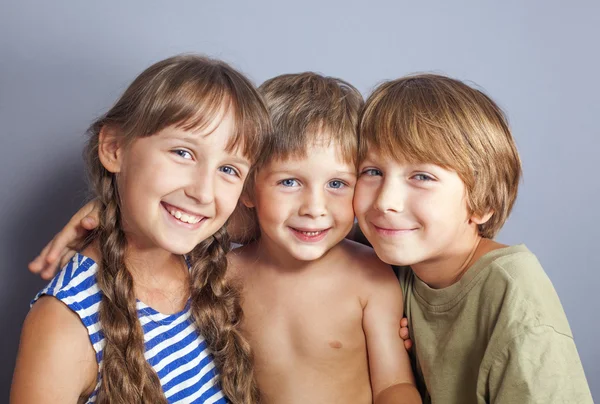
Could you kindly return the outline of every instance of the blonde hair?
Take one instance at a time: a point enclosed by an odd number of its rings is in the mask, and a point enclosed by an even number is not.
[[[359,161],[363,160],[370,150],[382,156],[412,163],[431,163],[457,172],[467,189],[467,202],[470,213],[483,215],[491,211],[493,215],[486,223],[479,225],[479,233],[485,238],[493,238],[508,218],[516,198],[521,174],[521,162],[504,113],[490,98],[481,91],[452,78],[433,74],[421,74],[406,77],[384,83],[373,92],[366,102],[359,127]]]
[[[166,59],[151,66],[139,75],[110,110],[89,128],[90,139],[86,149],[87,163],[90,179],[100,204],[100,225],[93,236],[98,239],[102,257],[96,279],[103,294],[99,310],[99,319],[106,340],[100,372],[101,383],[98,398],[98,403],[167,403],[158,376],[144,357],[143,331],[138,319],[132,277],[124,264],[127,240],[124,232],[116,176],[105,169],[98,158],[99,133],[104,126],[114,127],[125,145],[140,137],[150,136],[171,125],[191,129],[207,128],[219,115],[223,107],[228,107],[235,120],[235,131],[227,146],[230,150],[239,147],[252,162],[256,160],[266,134],[270,132],[270,122],[266,108],[252,84],[242,75],[223,62],[196,55],[183,55]],[[219,373],[221,387],[232,403],[255,403],[260,399],[253,375],[251,350],[239,329],[242,316],[238,292],[225,278],[229,240],[224,227],[196,247],[190,254],[190,311],[198,333],[202,334],[213,357]]]
[[[280,75],[264,82],[258,89],[269,110],[273,126],[273,135],[267,138],[259,155],[257,163],[250,174],[245,189],[246,195],[252,195],[257,172],[269,162],[275,160],[285,160],[289,158],[305,158],[309,145],[328,145],[333,143],[339,147],[339,156],[343,161],[355,165],[358,147],[357,128],[360,111],[364,103],[362,95],[354,86],[338,78],[324,76],[309,71],[305,73]],[[259,229],[255,212],[239,204],[232,218],[237,227],[242,228],[237,241],[246,243],[259,238]]]
[[[347,162],[355,162],[357,151],[357,127],[360,110],[363,104],[363,97],[356,88],[341,79],[323,76],[312,72],[281,75],[266,81],[258,89],[266,103],[270,113],[275,135],[269,138],[260,154],[257,169],[263,164],[274,159],[286,159],[292,157],[305,158],[307,146],[315,143],[328,145],[331,141],[340,146],[340,157]]]

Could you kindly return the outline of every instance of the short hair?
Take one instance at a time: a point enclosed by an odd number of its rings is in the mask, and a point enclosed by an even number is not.
[[[421,162],[434,164],[456,171],[466,187],[468,208],[471,214],[483,214],[493,210],[493,215],[486,223],[479,225],[479,233],[485,238],[493,238],[504,224],[510,213],[516,199],[521,173],[521,162],[505,116],[497,104],[481,91],[453,78],[432,74],[418,74],[383,83],[373,92],[366,102],[359,126],[359,161],[363,160],[370,149],[383,156],[412,163]]]
[[[259,88],[270,112],[275,135],[268,139],[262,151],[257,168],[274,159],[286,159],[292,157],[305,157],[307,147],[314,144],[329,144],[333,142],[340,146],[340,157],[343,161],[355,163],[358,145],[357,128],[360,111],[364,102],[361,94],[356,88],[341,79],[323,76],[312,72],[280,75],[264,82]]]

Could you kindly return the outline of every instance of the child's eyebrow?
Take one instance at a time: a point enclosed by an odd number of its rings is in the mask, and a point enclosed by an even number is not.
[[[356,176],[357,174],[356,170],[352,170],[354,171],[337,171],[336,174],[345,175]]]
[[[251,166],[251,164],[247,159],[239,157],[230,156],[230,160],[234,163],[235,163],[249,167]]]
[[[373,164],[373,163],[375,160],[369,157],[365,157],[360,163],[361,166],[367,164]]]
[[[447,170],[443,167],[437,164],[428,162],[418,162],[411,165],[416,169],[420,169],[432,171],[430,170],[442,170],[446,171]]]
[[[297,170],[291,169],[284,169],[282,170],[269,170],[268,172],[268,176],[278,175],[283,174],[296,174]]]
[[[182,141],[192,145],[198,145],[198,142],[196,138],[192,136],[186,135],[181,135],[171,134],[173,135],[169,135],[165,136],[165,140],[171,140]]]

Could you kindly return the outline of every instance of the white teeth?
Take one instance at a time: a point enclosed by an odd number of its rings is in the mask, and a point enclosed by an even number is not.
[[[321,233],[323,232],[321,231],[311,231],[313,232],[305,231],[299,231],[302,233],[308,236],[315,236]]]
[[[191,224],[195,224],[201,221],[201,217],[199,217],[191,215],[186,214],[172,208],[168,210],[170,214],[179,220],[183,222]]]

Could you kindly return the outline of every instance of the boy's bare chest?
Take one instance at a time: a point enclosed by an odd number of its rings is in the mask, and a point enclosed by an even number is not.
[[[258,363],[264,358],[270,368],[283,370],[289,366],[297,366],[303,362],[312,367],[329,366],[333,363],[338,363],[346,358],[356,358],[357,353],[366,353],[365,339],[362,327],[362,309],[360,300],[353,288],[346,285],[327,280],[320,282],[306,282],[271,284],[257,282],[248,286],[244,291],[243,305],[245,318],[244,327],[251,341]]]

